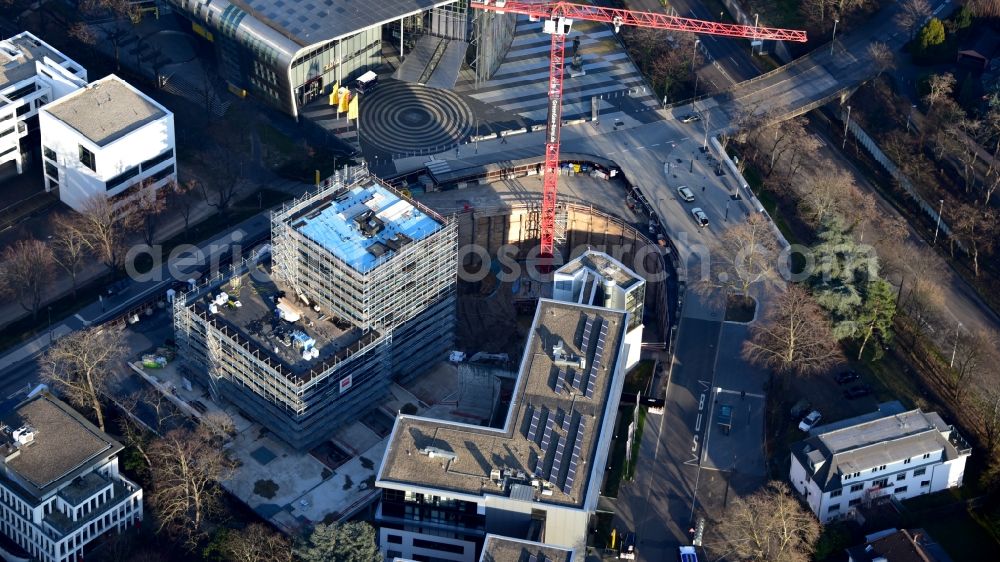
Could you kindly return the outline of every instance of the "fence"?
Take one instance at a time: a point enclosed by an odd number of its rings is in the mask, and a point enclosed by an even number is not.
[[[951,236],[951,229],[939,214],[937,210],[918,193],[911,181],[887,155],[880,149],[875,140],[868,135],[856,121],[849,121],[843,112],[841,116],[842,121],[848,121],[848,129],[854,136],[857,142],[867,150],[874,160],[880,164],[906,193],[916,201],[921,210],[930,217],[932,221],[936,223],[941,232],[947,236]],[[964,245],[956,240],[956,246],[965,251]]]

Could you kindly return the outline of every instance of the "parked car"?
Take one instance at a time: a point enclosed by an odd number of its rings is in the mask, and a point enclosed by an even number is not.
[[[698,562],[697,553],[695,547],[691,546],[680,546],[679,549],[679,562]]]
[[[800,421],[798,428],[802,431],[807,432],[809,431],[818,424],[822,417],[820,412],[817,410],[813,410]]]
[[[683,116],[679,119],[683,123],[691,123],[696,122],[701,120],[701,116],[696,113],[691,113]]]
[[[865,384],[859,384],[861,385],[856,385],[847,390],[844,391],[844,397],[848,399],[855,399],[867,396],[872,394],[872,389],[869,385]]]
[[[837,374],[835,378],[836,382],[841,385],[853,382],[859,380],[860,376],[857,372],[849,370]]]
[[[707,227],[709,224],[708,218],[704,211],[700,208],[696,207],[691,210],[691,213],[695,220],[697,224],[701,227]]]
[[[695,199],[694,195],[690,188],[686,186],[681,186],[676,189],[678,194],[681,199],[687,202],[693,202]]]

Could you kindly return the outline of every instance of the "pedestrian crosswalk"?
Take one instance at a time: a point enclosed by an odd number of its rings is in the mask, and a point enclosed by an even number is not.
[[[625,111],[632,113],[658,108],[657,100],[645,85],[641,75],[617,41],[611,28],[607,25],[594,22],[576,22],[566,42],[566,73],[563,97],[563,118],[570,119],[589,117],[591,113],[591,98],[599,97],[599,112]],[[518,20],[515,36],[503,63],[492,78],[478,87],[468,75],[458,82],[456,91],[502,110],[509,111],[531,121],[544,122],[548,110],[547,91],[549,67],[550,35],[542,33],[542,22],[532,22],[525,16]],[[585,74],[574,76],[570,70],[574,41],[578,38]]]

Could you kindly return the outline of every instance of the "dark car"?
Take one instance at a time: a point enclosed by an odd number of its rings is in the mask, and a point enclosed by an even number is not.
[[[853,382],[859,380],[860,376],[857,372],[853,371],[843,371],[845,372],[838,373],[835,378],[836,382],[841,385]]]
[[[855,399],[867,396],[872,394],[872,389],[869,385],[865,384],[859,384],[861,385],[856,385],[847,390],[844,391],[844,397],[848,399]]]

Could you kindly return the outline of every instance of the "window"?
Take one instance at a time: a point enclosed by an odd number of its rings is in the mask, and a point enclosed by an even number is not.
[[[849,501],[848,506],[851,507],[858,505],[861,503],[861,498],[856,498],[858,499],[853,499]]]
[[[901,494],[906,492],[908,488],[908,486],[902,486],[895,488],[894,493],[899,494]]]
[[[860,491],[864,489],[864,484],[862,483],[858,483],[860,484],[855,484],[851,486],[850,491],[852,492],[856,492]]]
[[[402,552],[401,551],[391,550],[387,550],[387,555],[389,559],[402,558],[403,556]]]
[[[43,146],[43,153],[45,157],[54,162],[59,162],[56,153],[51,149],[47,147]]]
[[[831,492],[830,495],[831,498],[840,497],[842,494],[842,490],[838,489]]]
[[[927,487],[930,485],[930,481],[928,480],[922,480],[920,484],[921,487]]]
[[[81,145],[78,145],[79,151],[79,159],[82,164],[92,170],[96,172],[96,162],[95,155],[89,150]]]
[[[901,473],[896,475],[896,479],[897,481],[901,481],[905,479],[906,478],[906,474],[905,473]]]
[[[881,471],[886,469],[886,465],[882,465],[877,469]]]
[[[54,180],[58,180],[60,176],[59,175],[59,170],[55,165],[50,162],[46,161],[44,164],[46,173],[50,178]]]
[[[413,539],[413,546],[416,548],[421,548],[459,554],[463,554],[465,551],[465,546],[420,539]]]
[[[173,157],[174,154],[173,149],[168,149],[168,150],[156,156],[141,163],[141,167],[144,172],[155,166]]]
[[[925,474],[926,472],[926,468],[922,468],[914,470],[913,475],[916,476],[920,476]]]
[[[877,480],[873,481],[872,485],[875,487],[883,488],[887,486],[888,486],[888,478],[884,478]]]
[[[401,544],[402,542],[402,537],[398,535],[388,534],[387,535],[387,542],[391,544]]]
[[[118,187],[130,179],[139,175],[139,166],[133,166],[106,182],[106,190],[109,191]]]
[[[903,464],[910,464],[912,459],[908,458],[903,461]]]
[[[851,476],[854,478],[856,478],[860,476],[860,472],[856,472]]]
[[[930,453],[926,453],[921,457],[924,459],[929,459],[930,457]]]
[[[838,504],[834,504],[830,506],[829,505],[828,512],[832,512],[839,511],[840,507],[841,507],[839,503]]]
[[[876,468],[872,468],[871,471],[873,473],[877,472],[878,470],[877,466]]]
[[[170,165],[159,171],[149,177],[151,183],[156,183],[165,178],[173,174],[175,170],[173,165]]]

